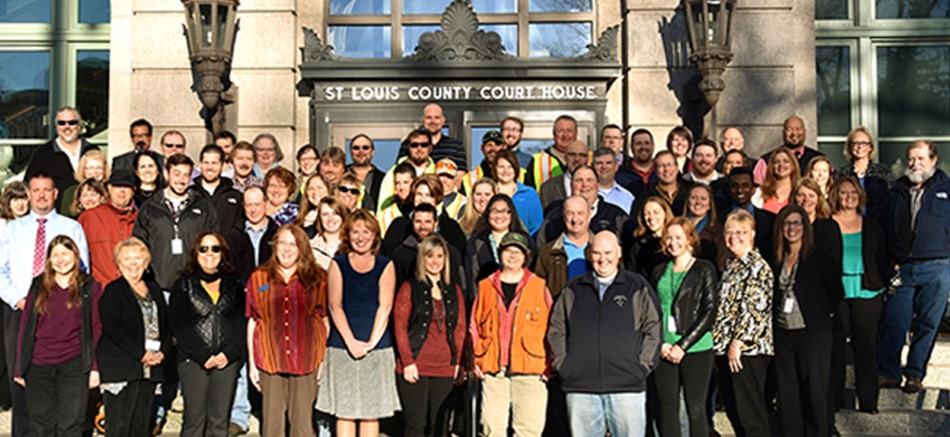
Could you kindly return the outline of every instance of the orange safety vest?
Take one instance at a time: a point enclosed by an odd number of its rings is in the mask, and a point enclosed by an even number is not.
[[[513,327],[510,340],[509,363],[509,371],[513,374],[529,374],[540,375],[544,373],[547,365],[547,352],[545,340],[550,310],[546,301],[546,284],[543,279],[531,273],[526,273],[530,276],[522,280],[523,286],[516,294]],[[497,272],[479,283],[478,295],[474,305],[472,321],[478,332],[479,340],[473,345],[475,363],[486,374],[498,373],[501,369],[501,342],[500,337],[501,321],[499,305],[504,304],[500,294],[500,273]]]

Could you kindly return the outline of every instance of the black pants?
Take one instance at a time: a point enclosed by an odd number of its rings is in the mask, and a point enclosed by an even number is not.
[[[833,424],[834,412],[844,406],[844,397],[847,338],[850,336],[853,355],[856,391],[859,403],[859,409],[863,411],[872,411],[877,409],[878,396],[879,392],[876,344],[883,307],[883,296],[879,295],[871,299],[846,299],[841,305],[836,315],[833,334],[831,378],[830,387],[832,391],[829,400],[829,410]]]
[[[679,364],[674,364],[661,359],[653,375],[655,379],[658,409],[659,431],[661,437],[677,437],[681,435],[680,424],[680,388],[682,387],[683,394],[689,419],[689,432],[691,437],[708,437],[708,425],[706,411],[706,398],[713,359],[713,351],[686,354]]]
[[[774,328],[775,361],[774,361],[778,386],[778,399],[783,433],[784,437],[827,437],[830,431],[827,402],[832,335],[830,326],[822,329],[800,330],[789,331],[779,328]]]
[[[200,363],[188,360],[178,363],[178,371],[185,408],[181,433],[181,437],[227,436],[229,423],[230,411],[233,400],[237,379],[241,363],[231,363],[223,369],[206,370]]]
[[[548,393],[548,399],[546,409],[545,428],[544,426],[543,437],[570,437],[570,427],[566,399],[566,394],[562,388],[562,381],[559,377],[555,377],[546,382]]]
[[[106,414],[106,437],[141,437],[150,435],[152,423],[152,408],[155,395],[156,384],[146,380],[129,381],[124,388],[116,395],[109,392],[104,392],[103,397]]]
[[[743,368],[739,373],[733,373],[729,370],[728,357],[719,355],[716,359],[721,381],[720,388],[730,421],[738,437],[757,437],[770,435],[768,417],[768,411],[765,396],[765,384],[771,356],[742,356],[741,361]]]
[[[405,424],[404,437],[447,436],[447,421],[449,413],[454,405],[450,395],[453,390],[453,378],[440,378],[421,376],[417,382],[410,384],[401,375],[397,375],[397,387],[402,407]],[[425,433],[428,425],[429,432]]]
[[[82,356],[78,356],[62,364],[51,366],[30,365],[25,378],[27,386],[26,399],[30,415],[30,430],[36,436],[78,437],[82,436],[88,396],[88,373],[83,370]]]
[[[6,304],[2,305],[4,329],[4,348],[6,361],[10,378],[6,381],[10,387],[12,414],[12,429],[11,436],[16,437],[26,437],[30,435],[29,416],[24,387],[12,381],[17,353],[17,343],[22,311],[14,310]]]

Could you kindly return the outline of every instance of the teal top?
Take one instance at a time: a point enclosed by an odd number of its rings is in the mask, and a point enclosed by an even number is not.
[[[680,272],[673,272],[673,261],[668,262],[664,273],[660,279],[657,288],[659,296],[662,318],[662,328],[664,342],[673,345],[677,343],[682,337],[677,331],[681,331],[689,327],[676,326],[672,310],[672,305],[681,284],[688,271]],[[711,331],[707,331],[704,335],[685,352],[690,353],[707,351],[713,349],[713,340]]]
[[[842,280],[845,292],[844,297],[847,299],[870,299],[875,297],[884,289],[875,291],[867,290],[862,287],[862,276],[864,272],[864,267],[862,255],[862,232],[856,233],[842,234],[843,250],[842,267]]]

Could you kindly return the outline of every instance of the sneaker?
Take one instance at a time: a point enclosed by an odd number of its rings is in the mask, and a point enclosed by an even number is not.
[[[898,379],[893,379],[886,376],[880,375],[878,379],[878,384],[880,388],[901,388],[901,381]]]
[[[230,422],[228,429],[228,434],[231,436],[238,436],[243,435],[249,432],[248,428],[244,428],[234,422]]]
[[[903,392],[911,394],[920,392],[923,388],[923,386],[921,378],[914,376],[906,376],[906,379],[902,389]]]

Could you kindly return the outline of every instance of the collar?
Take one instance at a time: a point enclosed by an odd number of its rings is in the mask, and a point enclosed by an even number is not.
[[[582,250],[582,247],[576,244],[568,238],[567,232],[562,233],[562,238],[558,239],[558,243],[559,242],[562,249],[566,246],[569,245]],[[584,246],[588,246],[590,242],[592,237],[590,232],[588,229],[588,239]]]
[[[265,221],[264,226],[262,226],[260,230],[257,230],[253,229],[253,228],[248,220],[245,220],[245,227],[244,225],[245,232],[253,233],[258,234],[266,232],[268,227],[268,223],[270,219],[267,217],[265,217]]]
[[[34,210],[30,209],[29,213],[23,217],[29,221],[35,223],[39,219],[43,218],[47,220],[47,224],[48,223],[56,219],[59,215],[53,207],[50,212],[45,215],[41,215],[37,214]]]

